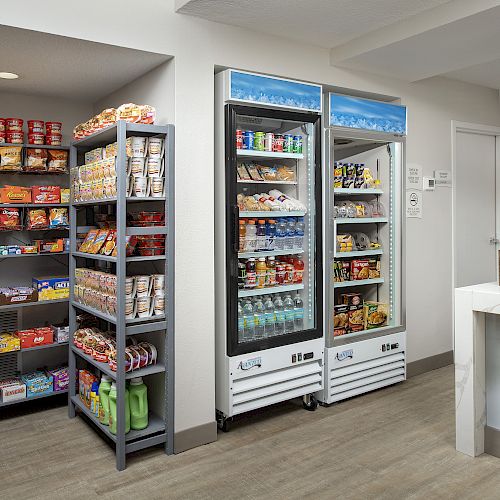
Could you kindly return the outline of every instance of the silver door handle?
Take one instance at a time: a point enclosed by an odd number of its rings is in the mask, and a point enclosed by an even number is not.
[[[495,237],[490,237],[489,239],[489,243],[495,245],[493,244],[497,244],[500,243],[500,240]]]

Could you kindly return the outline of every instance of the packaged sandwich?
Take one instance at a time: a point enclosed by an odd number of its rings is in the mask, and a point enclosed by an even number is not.
[[[262,177],[265,181],[269,181],[273,182],[278,180],[277,170],[276,167],[263,166],[259,166],[259,170]]]
[[[237,172],[241,180],[246,181],[252,180],[249,174],[245,165],[243,164],[239,164],[237,168]]]
[[[250,165],[247,165],[247,170],[250,176],[251,180],[256,181],[262,181],[264,180],[259,171],[256,165],[252,164],[248,164]]]
[[[296,181],[296,177],[294,169],[292,167],[285,165],[280,165],[278,166],[277,167],[277,176],[278,180],[283,181],[292,182]]]

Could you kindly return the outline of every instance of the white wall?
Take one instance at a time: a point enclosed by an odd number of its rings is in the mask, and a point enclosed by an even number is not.
[[[407,162],[423,165],[424,175],[431,175],[434,169],[451,169],[451,119],[500,126],[497,91],[439,78],[409,84],[363,73],[330,67],[328,50],[298,44],[270,36],[174,14],[174,0],[146,0],[141,3],[142,10],[131,0],[87,1],[77,16],[68,16],[57,0],[45,0],[43,10],[24,9],[25,2],[12,3],[0,16],[0,23],[167,54],[175,56],[176,195],[176,432],[213,421],[214,415],[214,315],[213,270],[214,182],[213,156],[214,150],[213,77],[214,65],[239,68],[387,95],[399,96],[408,107],[409,128]],[[407,266],[408,352],[410,361],[452,350],[451,275],[451,190],[424,194],[424,217],[407,221]],[[140,11],[147,15],[147,28],[136,20]],[[95,11],[106,24],[95,22]]]

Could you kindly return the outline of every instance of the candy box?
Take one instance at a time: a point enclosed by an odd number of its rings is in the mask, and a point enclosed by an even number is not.
[[[0,381],[0,396],[3,403],[24,399],[26,398],[26,385],[18,378],[12,378]]]
[[[20,341],[21,347],[23,349],[35,347],[42,345],[53,344],[53,330],[49,327],[43,327],[17,331],[16,334]]]
[[[61,190],[60,186],[32,186],[32,199],[34,204],[51,204],[49,203],[58,204],[61,202]]]
[[[0,305],[6,305],[22,303],[29,302],[36,302],[38,299],[38,295],[36,290],[30,287],[21,287],[19,288],[0,288]]]
[[[65,276],[51,276],[49,277],[34,277],[32,280],[32,285],[38,292],[38,296],[39,300],[55,300],[69,298],[69,277]]]
[[[0,333],[0,353],[4,353],[8,352],[19,351],[21,347],[19,338],[15,336],[8,333]]]
[[[44,372],[40,371],[36,371],[28,374],[21,375],[21,379],[26,386],[26,394],[27,398],[34,397],[46,394],[53,392],[53,376],[47,376]]]
[[[69,340],[69,325],[59,324],[57,325],[51,325],[51,328],[53,333],[53,337],[55,342],[60,343],[68,342]]]
[[[18,186],[5,186],[0,189],[0,202],[6,204],[13,203],[17,204],[26,203],[32,203],[32,189],[28,187]]]
[[[38,248],[38,253],[58,253],[63,252],[65,247],[65,243],[64,239],[58,239],[54,240],[36,240],[36,244]]]
[[[56,392],[63,391],[68,389],[69,381],[69,375],[67,367],[61,367],[56,369],[47,371],[47,375],[53,378],[53,390]]]
[[[20,247],[21,253],[22,254],[37,254],[38,252],[38,247],[35,245],[24,245]]]

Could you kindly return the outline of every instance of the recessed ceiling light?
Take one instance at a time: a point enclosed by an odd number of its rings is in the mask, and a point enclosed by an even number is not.
[[[0,78],[5,79],[15,79],[19,78],[19,75],[9,72],[0,72]]]

